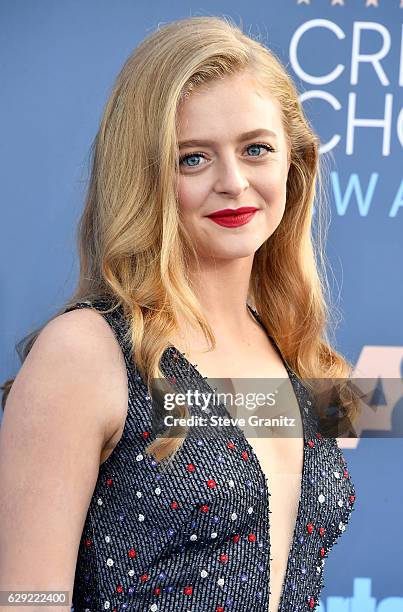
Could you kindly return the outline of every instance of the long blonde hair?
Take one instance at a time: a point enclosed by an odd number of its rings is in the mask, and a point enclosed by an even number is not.
[[[189,281],[186,264],[189,257],[198,259],[178,215],[177,175],[178,171],[177,112],[181,101],[199,86],[247,70],[270,96],[278,101],[291,154],[285,211],[279,227],[255,253],[248,296],[289,365],[300,378],[347,378],[352,366],[332,348],[326,327],[336,309],[328,307],[330,295],[326,278],[326,263],[323,246],[326,228],[326,198],[319,163],[319,141],[303,112],[295,85],[279,59],[258,40],[244,34],[238,26],[221,17],[191,17],[164,25],[145,39],[128,58],[117,78],[104,112],[92,149],[91,173],[85,206],[78,228],[80,271],[77,287],[71,299],[53,318],[78,301],[93,300],[101,296],[110,296],[115,306],[122,306],[127,322],[134,363],[149,387],[152,379],[163,377],[159,362],[181,315],[201,329],[210,345],[215,348],[214,336]],[[147,449],[159,460],[173,456],[183,441],[183,436],[166,436],[154,440]],[[20,359],[25,359],[41,328],[28,337]],[[354,418],[354,406],[345,400],[346,415]],[[4,384],[3,407],[11,384],[11,379]],[[315,196],[317,224],[313,225],[313,209]]]

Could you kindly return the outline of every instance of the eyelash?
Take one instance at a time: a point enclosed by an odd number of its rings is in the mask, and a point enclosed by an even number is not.
[[[206,157],[203,153],[199,152],[193,152],[180,157],[179,160],[179,164],[181,164],[186,160],[189,158],[199,156],[205,159]],[[261,147],[265,149],[269,152],[275,152],[275,149],[269,145],[268,145],[264,143],[251,143],[245,148],[247,149],[251,147]],[[258,156],[249,156],[252,157],[257,157],[257,158],[261,157],[260,155]],[[198,167],[198,165],[194,166],[188,166],[189,168],[192,167]]]

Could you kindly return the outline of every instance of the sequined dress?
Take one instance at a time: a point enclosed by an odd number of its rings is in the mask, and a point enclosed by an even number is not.
[[[126,363],[129,398],[127,415],[122,436],[110,455],[101,465],[86,517],[78,552],[73,592],[74,612],[126,611],[177,612],[267,612],[269,607],[269,568],[270,552],[269,511],[269,484],[254,452],[241,429],[235,425],[216,431],[212,437],[198,436],[191,430],[169,469],[162,469],[154,457],[146,454],[145,449],[151,441],[151,401],[144,383],[132,363],[130,353],[123,336],[126,324],[121,308],[111,313],[101,312],[111,305],[105,299],[92,302],[80,302],[68,309],[95,307],[110,325],[121,347]],[[324,438],[318,433],[317,422],[310,395],[282,357],[299,404],[304,434],[304,448],[299,505],[278,611],[297,612],[316,609],[323,584],[324,564],[330,550],[344,530],[354,509],[355,491],[343,454],[334,438]],[[161,359],[161,369],[178,390],[199,389],[201,393],[213,391],[201,373],[174,346],[168,346]],[[224,404],[213,406],[217,415],[230,416]],[[250,307],[251,311],[261,323],[258,313]],[[191,406],[195,414],[202,408]]]

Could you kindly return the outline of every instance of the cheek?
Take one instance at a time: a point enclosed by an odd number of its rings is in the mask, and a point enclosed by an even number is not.
[[[178,198],[180,211],[185,215],[199,210],[203,205],[204,200],[206,196],[205,187],[203,189],[203,184],[194,179],[191,181],[186,178],[188,177],[180,177],[178,183]]]
[[[263,198],[266,202],[268,204],[281,206],[285,197],[286,189],[286,176],[281,172],[271,175],[268,179],[267,177],[263,180],[256,184],[256,190],[259,191]]]

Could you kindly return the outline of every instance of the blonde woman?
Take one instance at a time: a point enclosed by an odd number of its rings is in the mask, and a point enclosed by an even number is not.
[[[302,379],[349,376],[351,365],[332,348],[325,332],[331,313],[324,293],[322,199],[318,201],[318,222],[313,240],[313,204],[319,178],[318,140],[303,113],[294,84],[279,60],[261,42],[245,35],[235,24],[217,17],[194,17],[167,24],[146,38],[125,63],[106,106],[94,144],[91,180],[79,231],[80,276],[76,292],[68,304],[26,342],[23,364],[13,384],[5,383],[4,403],[10,386],[0,437],[0,589],[68,590],[76,611],[274,611],[313,610],[318,606],[325,559],[348,522],[355,500],[354,486],[335,438],[320,435],[318,414]],[[158,435],[153,425],[152,380],[165,380],[173,389],[211,391],[213,379],[231,379],[235,389],[241,380],[283,378],[291,388],[289,411],[298,417],[300,437],[249,436],[234,423],[209,435],[182,425]],[[228,409],[220,403],[209,412],[228,417]],[[354,417],[352,406],[341,405],[349,419]],[[175,414],[190,415],[190,407],[176,409]]]

